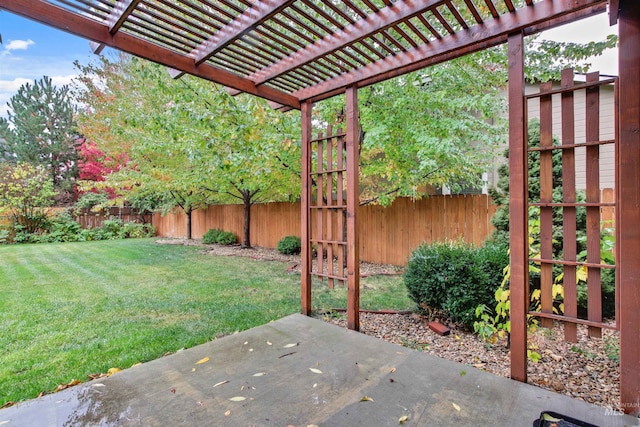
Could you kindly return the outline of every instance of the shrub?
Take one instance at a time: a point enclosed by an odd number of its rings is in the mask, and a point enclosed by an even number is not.
[[[468,328],[472,328],[475,317],[476,307],[481,304],[493,307],[495,291],[501,283],[503,267],[509,263],[506,245],[491,244],[478,248],[459,242],[455,243],[449,242],[421,246],[412,253],[404,277],[404,281],[411,299],[420,306],[444,311],[450,315],[452,320]]]
[[[216,243],[223,245],[228,245],[235,244],[237,241],[237,236],[232,232],[226,231],[222,231],[218,236],[216,240]]]
[[[151,237],[155,236],[155,228],[150,224],[146,224],[134,222],[125,222],[120,232],[120,236],[123,238],[138,238]]]
[[[218,229],[209,229],[204,235],[203,234],[202,243],[207,244],[215,244],[217,241],[218,236],[223,232],[222,230]]]
[[[203,235],[202,242],[205,244],[213,244],[230,245],[236,243],[237,239],[236,235],[231,232],[218,229],[210,229]]]
[[[278,252],[289,255],[300,254],[301,250],[301,238],[292,235],[290,236],[285,236],[278,242],[277,247]]]

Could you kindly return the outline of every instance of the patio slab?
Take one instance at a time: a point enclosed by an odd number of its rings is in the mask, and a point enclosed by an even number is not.
[[[611,411],[532,386],[496,376],[468,366],[441,359],[300,315],[293,315],[247,331],[222,338],[121,372],[117,374],[23,403],[0,411],[0,426],[233,426],[394,426],[399,426],[401,417],[408,417],[402,426],[530,426],[542,411],[554,411],[601,426],[640,426],[638,418],[616,415]]]

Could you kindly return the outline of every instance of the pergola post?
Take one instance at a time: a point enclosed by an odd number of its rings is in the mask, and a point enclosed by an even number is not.
[[[511,378],[523,382],[527,382],[527,323],[528,301],[528,218],[527,206],[528,196],[528,160],[525,135],[526,125],[524,97],[524,39],[522,31],[508,35],[508,60],[509,144],[510,189],[509,203],[510,233],[510,298],[511,302],[510,313],[511,334],[510,338]]]
[[[311,275],[310,210],[311,186],[310,177],[311,155],[312,124],[311,120],[312,114],[312,103],[308,102],[304,102],[301,106],[302,124],[302,140],[301,155],[302,159],[301,176],[302,185],[301,192],[301,310],[304,315],[310,315],[312,310],[311,295],[312,286]]]
[[[617,241],[618,253],[617,268],[619,300],[620,353],[621,407],[628,414],[640,414],[640,302],[640,3],[636,0],[620,0],[618,20],[619,40],[619,128],[617,197],[618,206],[616,230],[618,230]]]
[[[359,125],[357,89],[354,85],[346,89],[346,122],[347,194],[347,285],[348,289],[347,306],[347,318],[348,328],[358,331],[360,326],[359,315],[359,302],[360,296],[359,281],[360,277],[359,268],[359,251],[357,214],[359,206]]]

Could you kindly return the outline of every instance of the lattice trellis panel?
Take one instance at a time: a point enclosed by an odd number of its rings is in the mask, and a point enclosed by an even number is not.
[[[328,284],[329,288],[333,288],[335,283],[344,285],[347,279],[346,270],[346,250],[347,246],[346,231],[346,180],[347,174],[346,165],[345,132],[339,128],[335,132],[330,125],[325,133],[320,133],[311,142],[311,159],[310,178],[312,183],[310,208],[311,231],[311,241],[315,255],[311,260],[312,264],[311,273],[315,276]]]
[[[528,313],[542,318],[542,326],[552,326],[554,320],[563,321],[565,326],[565,340],[573,342],[577,341],[576,326],[580,324],[589,326],[589,336],[600,337],[602,328],[612,328],[609,324],[602,323],[602,269],[616,269],[614,264],[604,259],[600,243],[604,233],[614,235],[615,222],[611,219],[606,224],[603,220],[603,212],[612,218],[611,211],[615,209],[616,204],[614,200],[603,201],[600,176],[604,153],[614,157],[608,160],[614,166],[617,162],[616,146],[617,112],[615,100],[608,115],[601,110],[601,86],[614,85],[614,99],[617,99],[617,80],[613,78],[601,80],[598,72],[587,74],[585,83],[575,83],[573,70],[563,70],[560,88],[554,89],[551,81],[541,84],[539,92],[525,96],[529,109],[538,102],[540,119],[540,146],[527,148],[529,153],[539,152],[539,164],[529,164],[529,168],[540,166],[540,192],[530,196],[529,209],[539,214],[539,251],[532,246],[529,261],[540,267],[540,310]],[[586,319],[578,316],[578,277],[582,283],[586,276],[588,305]],[[554,248],[553,219],[562,215],[562,230],[563,245],[559,254]],[[561,183],[553,180],[553,153],[558,151],[562,154],[562,172]],[[614,121],[612,134],[604,138],[601,129],[602,116]],[[581,168],[585,173],[585,190],[582,197],[576,189],[576,175]],[[586,225],[583,230],[579,229],[577,218],[580,210],[586,211]],[[562,306],[554,295],[554,282],[556,287],[561,283],[563,293]],[[553,118],[558,112],[561,116],[561,129],[553,129]],[[562,266],[562,281],[553,275],[554,265]],[[586,247],[582,251],[579,242],[579,234],[586,235]],[[554,136],[561,136],[560,145],[553,144]],[[557,196],[560,191],[562,196],[560,201]]]

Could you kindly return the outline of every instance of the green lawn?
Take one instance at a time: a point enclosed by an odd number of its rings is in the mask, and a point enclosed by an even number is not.
[[[85,381],[89,374],[105,372],[112,367],[124,368],[160,357],[164,354],[203,343],[215,337],[254,327],[299,311],[299,275],[286,273],[286,263],[264,262],[243,258],[205,256],[197,246],[156,245],[152,239],[55,244],[0,246],[0,378],[0,405],[36,397],[42,391],[48,392],[74,379]],[[413,307],[399,277],[374,277],[363,279],[362,308],[383,309],[407,309]],[[345,290],[330,291],[318,288],[314,290],[314,308],[345,307]]]

